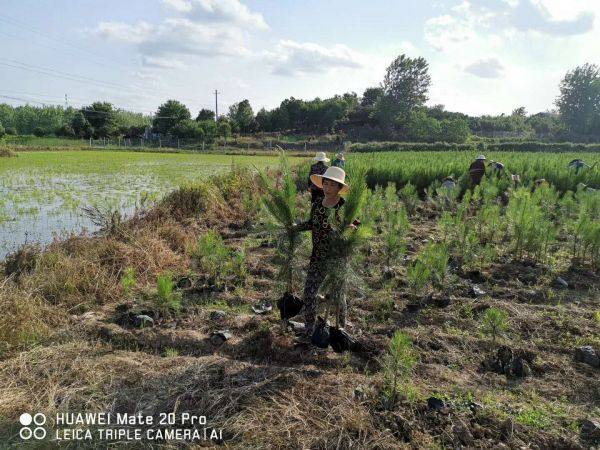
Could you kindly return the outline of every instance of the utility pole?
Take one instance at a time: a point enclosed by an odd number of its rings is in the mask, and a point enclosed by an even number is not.
[[[65,94],[65,109],[69,108],[68,107],[68,96],[69,95]]]
[[[214,93],[215,95],[215,122],[219,121],[218,120],[218,96],[219,92],[215,89]]]

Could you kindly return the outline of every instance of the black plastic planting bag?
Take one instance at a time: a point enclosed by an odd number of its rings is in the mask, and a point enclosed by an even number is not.
[[[323,319],[319,318],[315,327],[313,333],[311,337],[311,343],[316,346],[320,348],[328,348],[330,341],[330,334],[329,330],[330,328]]]
[[[334,351],[337,353],[342,353],[354,349],[356,343],[355,339],[350,336],[345,330],[334,327],[329,327],[329,343]]]
[[[291,318],[299,314],[302,308],[303,304],[302,300],[295,296],[290,293],[286,293],[284,296],[279,299],[277,304],[282,320],[286,320]]]

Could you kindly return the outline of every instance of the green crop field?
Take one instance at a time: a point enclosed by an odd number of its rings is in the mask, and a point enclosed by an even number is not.
[[[347,166],[348,172],[360,168],[367,170],[367,183],[372,187],[378,184],[385,185],[389,182],[394,182],[398,187],[402,187],[409,181],[421,191],[437,180],[440,181],[447,176],[452,175],[456,178],[461,176],[465,177],[470,164],[477,155],[473,152],[379,152],[354,154],[349,155]],[[600,187],[600,171],[593,169],[582,170],[577,174],[567,167],[570,161],[577,158],[582,159],[591,165],[600,158],[597,153],[550,153],[508,152],[490,152],[485,154],[488,159],[504,163],[506,172],[520,175],[523,183],[528,184],[540,178],[544,178],[562,192],[576,189],[577,184],[581,182],[596,188]]]
[[[0,158],[0,257],[24,242],[38,241],[47,242],[52,239],[53,233],[79,231],[83,228],[93,228],[81,211],[83,206],[96,206],[130,212],[136,207],[149,206],[162,195],[183,184],[201,180],[213,174],[228,170],[234,165],[263,167],[278,160],[273,156],[241,156],[155,153],[87,150],[83,151],[55,151],[19,152],[17,158]]]

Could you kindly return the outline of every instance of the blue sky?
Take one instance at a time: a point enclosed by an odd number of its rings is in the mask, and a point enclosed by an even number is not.
[[[560,80],[567,71],[585,62],[600,63],[600,0],[461,0],[407,1],[313,0],[0,0],[0,100],[15,104],[27,101],[64,104],[64,94],[68,94],[70,105],[79,106],[100,99],[127,109],[151,113],[167,98],[176,98],[187,104],[194,113],[202,107],[214,107],[214,88],[220,91],[219,106],[221,114],[232,103],[248,97],[255,110],[274,107],[285,97],[314,98],[354,91],[358,93],[381,82],[387,65],[400,53],[427,58],[432,79],[429,104],[444,104],[447,109],[473,114],[506,112],[523,105],[532,113],[552,109]]]

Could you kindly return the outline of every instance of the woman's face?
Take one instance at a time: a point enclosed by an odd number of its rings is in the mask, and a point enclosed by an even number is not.
[[[323,178],[323,184],[322,182],[323,189],[325,196],[330,197],[334,197],[338,195],[342,187],[342,185],[338,182]]]

